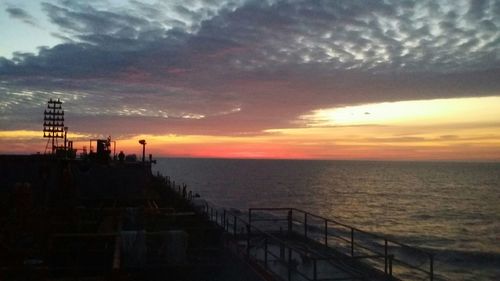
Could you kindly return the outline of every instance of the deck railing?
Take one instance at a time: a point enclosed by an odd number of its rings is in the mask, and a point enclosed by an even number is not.
[[[311,281],[332,280],[332,278],[319,278],[318,263],[326,262],[349,276],[347,280],[364,280],[375,273],[380,273],[388,280],[434,280],[434,254],[416,247],[410,246],[381,235],[365,231],[355,227],[302,210],[295,208],[249,208],[247,218],[245,213],[238,213],[215,206],[207,202],[201,210],[208,219],[224,229],[226,233],[234,236],[235,240],[244,240],[244,247],[248,258],[261,265],[268,270],[271,262],[278,263],[286,268],[287,276],[286,280],[292,280],[292,274],[298,278]],[[300,247],[284,238],[284,235],[293,236],[318,247],[313,250],[306,247]],[[310,269],[299,268],[294,261],[297,257],[306,257],[311,263]],[[188,196],[175,183],[169,186],[187,200],[192,200],[192,196]],[[366,266],[369,270],[352,271],[353,264]],[[274,251],[277,246],[279,250],[279,255]]]
[[[203,210],[208,219],[213,222],[222,227],[226,233],[233,236],[235,241],[243,241],[242,249],[244,255],[253,262],[262,266],[267,272],[271,273],[277,277],[288,281],[295,280],[319,281],[328,279],[322,278],[318,278],[318,262],[323,261],[334,260],[335,258],[323,255],[307,253],[303,248],[300,248],[276,235],[251,225],[248,221],[239,214],[223,209],[222,211],[211,205],[207,204]],[[312,270],[305,270],[296,266],[296,257],[309,255],[312,265]],[[362,276],[357,276],[347,273],[352,278],[349,280],[362,280]]]
[[[360,259],[366,259],[370,265],[382,271],[386,274],[403,279],[434,280],[434,258],[432,253],[413,246],[410,246],[378,234],[368,232],[352,226],[305,211],[295,208],[249,208],[248,217],[249,224],[254,225],[259,222],[286,222],[286,231],[291,234],[298,235],[306,239],[311,239],[329,248],[333,249],[353,258]],[[271,217],[256,216],[259,213],[266,212],[274,215]],[[379,262],[382,256],[383,262]],[[277,212],[283,215],[276,215]]]

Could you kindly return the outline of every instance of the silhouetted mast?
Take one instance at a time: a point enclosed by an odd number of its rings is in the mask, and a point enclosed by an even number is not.
[[[44,112],[44,128],[43,130],[44,134],[44,138],[48,138],[47,144],[45,150],[46,154],[50,143],[52,144],[51,153],[54,154],[58,146],[58,139],[64,139],[64,110],[62,110],[62,103],[59,99],[55,100],[50,99],[48,102],[47,108]]]

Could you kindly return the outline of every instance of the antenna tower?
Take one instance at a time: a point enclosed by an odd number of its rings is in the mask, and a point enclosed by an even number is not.
[[[46,145],[45,152],[46,154],[49,148],[49,144],[52,144],[51,153],[54,154],[58,146],[58,139],[64,139],[64,110],[62,110],[62,103],[59,99],[55,100],[50,99],[48,102],[47,108],[44,112],[44,122],[43,126],[44,138],[49,138]]]

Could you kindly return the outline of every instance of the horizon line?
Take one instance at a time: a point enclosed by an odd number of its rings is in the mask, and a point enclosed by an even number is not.
[[[274,161],[345,161],[350,161],[354,162],[358,161],[369,162],[413,162],[448,163],[482,163],[489,164],[487,163],[500,164],[500,159],[490,160],[492,159],[402,159],[404,158],[399,159],[391,158],[393,159],[367,158],[307,158],[263,157],[226,157],[222,156],[218,157],[210,156],[200,156],[178,155],[160,155],[155,157],[158,159],[164,159],[168,158],[175,159],[199,159],[222,160],[251,160]],[[39,152],[35,153],[0,153],[0,157],[7,156],[28,156],[51,155]],[[154,153],[152,158],[155,158]]]

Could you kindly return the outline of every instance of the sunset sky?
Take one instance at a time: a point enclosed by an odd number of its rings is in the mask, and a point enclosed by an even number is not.
[[[61,98],[66,114],[66,123],[77,148],[88,147],[88,140],[110,136],[117,141],[118,150],[139,154],[141,150],[138,139],[147,139],[147,151],[157,156],[261,158],[500,161],[500,1],[491,0],[405,1],[266,0],[90,1],[53,0],[41,1],[1,0],[0,8],[0,153],[43,153],[46,142],[42,137],[43,112],[49,98]]]

